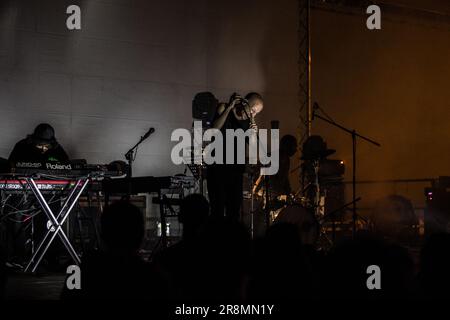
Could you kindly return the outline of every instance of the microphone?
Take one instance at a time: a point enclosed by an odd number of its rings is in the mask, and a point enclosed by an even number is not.
[[[129,150],[127,152],[124,157],[128,160],[129,164],[129,168],[128,177],[131,177],[131,165],[134,160],[135,156],[136,156],[134,152],[141,143],[148,138],[151,134],[155,132],[155,130],[152,126],[140,139],[138,143]]]
[[[146,139],[152,134],[156,131],[155,130],[152,126],[142,138],[142,141]]]

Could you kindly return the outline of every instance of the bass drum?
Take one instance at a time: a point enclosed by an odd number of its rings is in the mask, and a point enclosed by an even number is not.
[[[308,210],[302,206],[297,204],[295,205],[289,205],[273,213],[273,223],[288,223],[292,224],[297,225],[302,242],[305,245],[315,245],[319,237],[320,231],[320,226],[312,211]]]

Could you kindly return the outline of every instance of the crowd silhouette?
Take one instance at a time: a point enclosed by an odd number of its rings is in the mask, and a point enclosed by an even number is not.
[[[238,222],[209,215],[209,203],[202,195],[192,194],[183,199],[180,208],[179,220],[183,225],[183,236],[181,241],[155,254],[148,262],[139,255],[139,249],[144,237],[144,218],[138,208],[126,201],[116,202],[107,207],[101,217],[102,244],[100,249],[83,255],[81,267],[81,290],[69,290],[64,286],[61,297],[66,299],[149,299],[154,301],[191,302],[199,301],[206,302],[230,301],[241,302],[267,301],[278,302],[306,299],[339,298],[375,299],[408,298],[448,298],[448,287],[450,283],[450,234],[434,234],[427,239],[421,251],[419,259],[415,259],[406,248],[366,232],[359,232],[355,238],[336,243],[328,252],[322,252],[301,243],[300,229],[290,223],[280,223],[272,225],[263,237],[252,240],[246,228]],[[367,270],[368,265],[378,265],[382,271],[381,290],[368,290],[366,283],[368,277]],[[6,277],[3,260],[0,269],[0,293],[2,295]]]

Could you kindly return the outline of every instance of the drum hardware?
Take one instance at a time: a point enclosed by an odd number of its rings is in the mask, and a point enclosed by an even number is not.
[[[251,194],[255,197],[259,197],[264,200],[264,208],[263,212],[269,216],[269,226],[275,223],[282,222],[286,222],[296,224],[299,228],[300,234],[303,234],[302,239],[306,244],[311,245],[315,244],[322,248],[329,248],[336,240],[337,221],[339,216],[344,213],[346,209],[352,205],[353,201],[342,206],[325,215],[323,211],[325,195],[321,194],[320,197],[316,197],[312,201],[303,196],[299,196],[300,192],[298,191],[294,194],[281,194],[267,202],[265,187],[264,185],[258,190],[254,182]],[[325,225],[329,220],[331,223],[331,238],[330,231]],[[252,217],[258,210],[254,206],[252,209]],[[254,194],[256,190],[264,192],[262,195]],[[319,244],[319,239],[325,239],[325,244]],[[360,201],[362,197],[358,197],[355,201]],[[316,199],[320,199],[319,203],[315,204]],[[308,226],[315,225],[314,229]],[[306,226],[303,224],[307,221]],[[358,218],[363,220],[363,217]],[[314,184],[310,184],[314,187]]]
[[[273,224],[278,223],[288,223],[296,225],[298,227],[300,236],[303,244],[308,245],[315,245],[320,235],[320,225],[314,214],[312,210],[297,204],[292,205],[288,205],[276,211],[274,217]]]
[[[336,240],[336,221],[338,213],[343,214],[348,207],[354,204],[355,200],[357,202],[361,200],[361,197],[358,197],[358,198],[353,201],[352,201],[333,211],[323,217],[319,222],[322,227],[326,221],[331,219],[332,227],[332,242],[333,244]],[[362,217],[359,218],[363,219]]]
[[[293,194],[281,194],[271,198],[270,189],[265,177],[259,176],[255,183],[252,184],[251,190],[252,196],[256,196],[261,197],[264,201],[264,213],[266,217],[266,227],[278,222],[289,222],[297,225],[304,242],[311,245],[316,243],[319,238],[325,238],[328,244],[332,243],[321,224],[319,220],[323,219],[325,212],[324,213],[325,198],[326,194],[321,185],[319,171],[320,173],[320,164],[323,157],[334,152],[333,150],[327,150],[323,152],[318,149],[315,155],[311,152],[308,153],[308,164],[312,166],[310,183],[305,188],[300,190]],[[252,219],[255,212],[253,205],[252,207]],[[307,192],[310,196],[304,196]]]
[[[325,244],[316,243],[321,247],[329,247],[335,242],[336,236],[336,218],[333,218],[332,225],[332,239],[330,239],[328,231],[324,224],[329,219],[334,216],[338,211],[343,210],[353,203],[351,203],[332,212],[331,215],[325,215],[325,203],[327,195],[327,185],[332,185],[338,182],[342,181],[342,175],[344,171],[343,161],[339,160],[330,160],[326,159],[327,156],[333,154],[335,150],[327,148],[326,144],[320,136],[312,136],[304,143],[303,148],[302,160],[305,160],[301,166],[302,170],[302,176],[303,188],[299,188],[296,193],[290,196],[292,202],[287,204],[281,209],[276,209],[272,214],[272,221],[283,220],[280,215],[283,209],[292,204],[300,205],[311,212],[317,222],[317,240],[321,239],[325,239]],[[309,182],[305,187],[305,181]],[[325,169],[321,168],[324,163]],[[277,198],[282,200],[282,197]]]
[[[321,179],[323,175],[322,172],[322,164],[325,164],[332,160],[325,159],[330,155],[334,154],[337,150],[327,148],[327,145],[321,136],[315,135],[309,137],[302,145],[302,153],[301,160],[304,160],[301,166],[302,172],[302,185],[305,186],[305,179],[308,183],[307,187],[303,187],[302,193],[309,199],[310,205],[314,211],[315,216],[318,218],[324,215],[324,206],[325,198],[324,200],[325,193],[322,189]],[[335,174],[339,174],[338,170]],[[329,173],[328,171],[324,173]]]
[[[320,194],[321,190],[319,182],[319,173],[320,163],[319,159],[315,159],[313,162],[314,172],[314,178],[315,178],[313,186],[314,186],[314,200],[313,205],[315,216],[317,217],[321,215],[321,211],[320,206],[321,202],[321,198]]]

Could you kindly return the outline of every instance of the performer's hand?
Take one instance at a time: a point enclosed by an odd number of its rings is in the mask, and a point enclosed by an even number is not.
[[[234,94],[230,97],[230,101],[228,105],[228,109],[233,109],[240,100],[242,100],[242,97],[241,96],[237,94]]]
[[[239,100],[240,99],[236,99],[234,100],[233,100],[228,104],[227,109],[231,110],[235,108],[237,103]]]
[[[256,131],[258,131],[258,127],[255,123],[251,123],[250,125],[250,129],[252,129]]]

